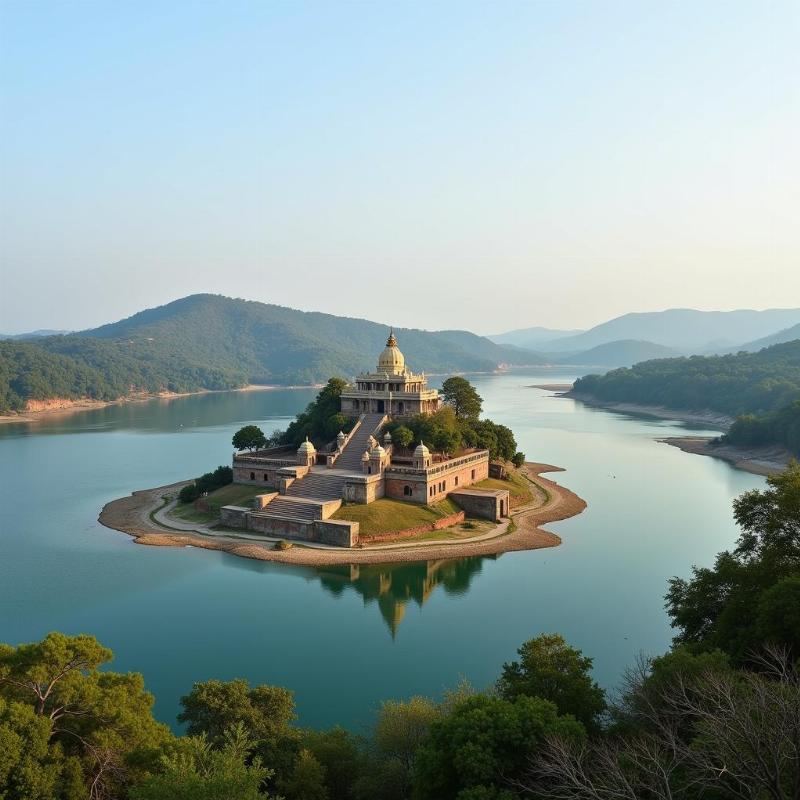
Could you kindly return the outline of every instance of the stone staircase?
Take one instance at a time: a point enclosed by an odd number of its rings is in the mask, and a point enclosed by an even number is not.
[[[361,425],[353,435],[336,461],[334,470],[318,466],[304,476],[293,481],[284,493],[271,500],[262,511],[255,512],[258,516],[294,522],[314,523],[312,521],[328,518],[332,512],[330,505],[323,509],[323,505],[337,500],[341,501],[346,480],[342,472],[361,472],[361,458],[369,443],[369,439],[384,420],[384,414],[366,414],[362,419]]]
[[[334,474],[312,471],[302,478],[295,480],[289,487],[282,497],[289,498],[304,498],[322,501],[328,501],[342,498],[342,491],[345,484],[345,478]]]
[[[383,422],[385,415],[381,414],[365,414],[360,427],[353,435],[344,450],[335,462],[335,468],[355,472],[360,472],[362,468],[361,463],[361,458],[364,452],[368,447],[369,438]]]
[[[280,496],[273,499],[262,512],[255,512],[261,515],[273,518],[311,522],[321,517],[318,511],[318,504],[311,502],[304,502]]]

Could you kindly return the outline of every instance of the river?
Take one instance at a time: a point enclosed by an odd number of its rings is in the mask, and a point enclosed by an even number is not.
[[[232,432],[252,421],[268,431],[285,426],[316,394],[308,389],[212,394],[121,405],[0,427],[0,642],[34,641],[52,630],[92,633],[116,653],[113,669],[141,671],[156,698],[155,715],[174,726],[180,698],[195,681],[244,677],[254,683],[280,684],[295,691],[301,725],[363,727],[380,700],[420,694],[435,696],[465,677],[479,688],[491,683],[522,641],[543,632],[559,632],[594,659],[596,679],[612,690],[639,652],[663,653],[672,635],[662,603],[668,577],[689,575],[692,564],[711,564],[716,552],[733,544],[737,534],[730,503],[740,492],[763,485],[765,480],[710,458],[687,454],[654,439],[691,432],[683,424],[630,417],[589,407],[530,385],[572,380],[574,373],[534,370],[474,378],[488,416],[511,427],[528,459],[564,466],[567,471],[553,476],[589,502],[579,517],[546,526],[564,539],[558,548],[444,562],[320,570],[256,562],[212,551],[142,547],[95,521],[104,503],[137,489],[172,483],[230,461]],[[716,433],[692,427],[691,434]]]

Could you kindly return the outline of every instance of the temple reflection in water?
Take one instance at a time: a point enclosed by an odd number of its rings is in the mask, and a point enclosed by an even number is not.
[[[436,587],[441,586],[447,594],[456,595],[466,591],[473,577],[481,571],[483,560],[494,556],[478,556],[468,558],[435,560],[424,562],[407,563],[403,562],[376,565],[358,564],[324,567],[315,570],[323,586],[334,595],[340,595],[350,588],[361,594],[366,604],[375,602],[394,639],[409,602],[414,602],[420,607],[426,602]]]

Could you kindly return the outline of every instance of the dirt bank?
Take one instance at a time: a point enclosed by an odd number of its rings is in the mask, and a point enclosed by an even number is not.
[[[623,413],[636,414],[705,425],[725,432],[734,421],[733,417],[714,411],[692,411],[668,408],[663,406],[645,405],[633,403],[603,402],[590,395],[572,392],[566,392],[563,396],[571,398],[592,406]]]
[[[572,383],[548,383],[544,384],[536,384],[528,386],[527,388],[534,388],[556,392],[567,392],[571,390],[573,385]]]
[[[182,533],[166,530],[152,520],[151,513],[162,505],[164,495],[173,494],[183,483],[134,492],[131,496],[112,501],[103,508],[98,520],[104,525],[131,535],[138,544],[177,547],[190,546],[223,551],[234,555],[261,560],[311,566],[335,564],[405,562],[495,554],[511,551],[552,547],[561,543],[560,537],[541,528],[546,523],[569,518],[582,512],[586,507],[586,502],[568,489],[547,478],[541,477],[541,473],[563,471],[560,467],[529,462],[524,468],[539,488],[535,502],[512,511],[516,530],[479,541],[436,542],[414,546],[363,549],[319,548],[297,546],[285,551],[274,550],[272,541],[260,541],[224,533],[209,535],[198,533]]]
[[[724,460],[743,470],[760,475],[769,475],[783,471],[788,464],[792,457],[791,453],[778,446],[766,447],[739,447],[728,445],[714,445],[711,437],[667,437],[658,441],[677,447],[685,452],[709,456]]]

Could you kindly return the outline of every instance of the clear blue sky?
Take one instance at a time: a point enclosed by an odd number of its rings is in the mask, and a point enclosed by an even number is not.
[[[762,0],[447,2],[194,2],[1,0],[0,25],[0,331],[89,327],[193,292],[206,291],[426,328],[463,327],[484,333],[532,325],[583,327],[630,310],[800,306],[800,3]]]

